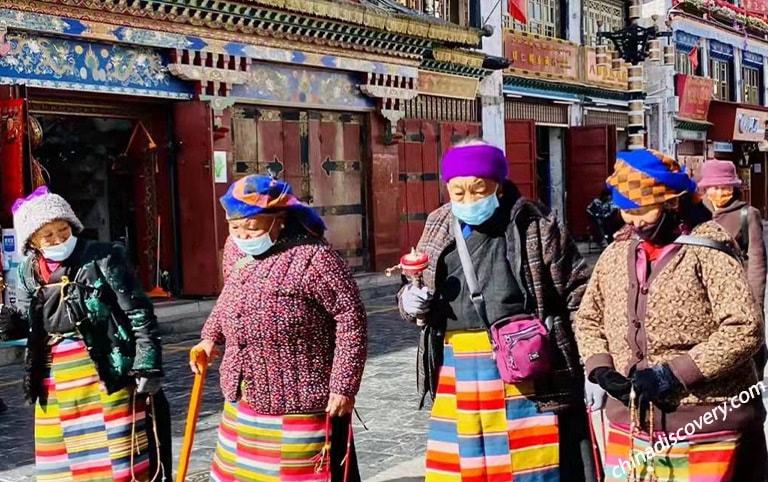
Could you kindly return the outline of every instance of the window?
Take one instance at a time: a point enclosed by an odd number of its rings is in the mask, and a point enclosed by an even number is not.
[[[597,36],[597,32],[602,31],[611,32],[625,28],[625,19],[623,2],[618,0],[587,0],[584,4],[583,29],[584,38],[583,40],[585,45],[592,46],[598,45]],[[614,48],[612,44],[606,40],[603,40],[610,49]]]
[[[688,75],[700,75],[701,71],[700,62],[696,69],[694,69],[689,54],[682,50],[676,49],[675,56],[675,71],[678,73]],[[701,55],[699,51],[698,51],[699,63]]]
[[[710,61],[710,77],[715,80],[714,93],[714,98],[719,100],[728,101],[733,100],[731,92],[731,85],[732,81],[731,76],[731,63],[720,60],[712,59]]]
[[[759,69],[751,67],[742,67],[742,82],[743,86],[742,91],[743,102],[747,104],[757,105],[761,105],[762,77]]]
[[[561,17],[560,0],[527,0],[527,25],[514,21],[512,27],[516,30],[525,31],[543,36],[561,38]]]

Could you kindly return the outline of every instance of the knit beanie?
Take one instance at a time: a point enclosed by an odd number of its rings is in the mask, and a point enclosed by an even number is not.
[[[25,254],[30,250],[29,242],[34,233],[50,222],[61,220],[68,221],[76,235],[84,229],[81,222],[76,216],[69,203],[60,196],[49,191],[47,187],[43,186],[38,188],[31,194],[25,198],[18,198],[12,207],[13,220],[18,242]]]
[[[447,182],[456,177],[475,177],[493,180],[500,183],[506,180],[508,173],[508,166],[506,156],[502,150],[494,146],[485,144],[465,145],[453,147],[447,151],[442,160],[442,173],[443,181]]]

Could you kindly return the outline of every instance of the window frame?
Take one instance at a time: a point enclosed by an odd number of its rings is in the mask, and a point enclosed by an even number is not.
[[[527,24],[522,24],[515,20],[512,23],[512,28],[518,31],[522,31],[550,38],[562,38],[565,30],[562,16],[564,11],[562,2],[559,0],[526,0],[527,20]],[[536,15],[537,6],[540,13],[547,9],[549,18],[543,19]]]
[[[757,67],[746,65],[742,65],[742,86],[741,91],[743,103],[753,105],[762,105],[763,97],[763,77],[761,69]],[[752,95],[750,95],[750,90],[756,97],[756,102],[751,101]],[[751,77],[755,82],[748,82],[748,77]]]
[[[713,99],[724,101],[734,101],[734,93],[733,82],[734,78],[733,71],[733,62],[710,58],[709,63],[710,68],[709,73],[709,77],[715,80],[715,84],[713,94]],[[721,95],[725,92],[725,96]]]

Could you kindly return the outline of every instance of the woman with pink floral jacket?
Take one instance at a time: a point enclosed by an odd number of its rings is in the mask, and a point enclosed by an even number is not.
[[[314,211],[295,197],[287,183],[255,174],[236,181],[221,199],[229,224],[230,235],[226,243],[223,264],[225,286],[202,332],[202,340],[192,351],[204,351],[210,360],[216,344],[226,346],[219,371],[225,403],[210,479],[217,482],[246,482],[275,477],[281,480],[306,481],[326,481],[329,469],[332,481],[360,481],[353,444],[348,449],[350,417],[360,385],[367,353],[367,319],[358,288],[347,265],[323,238],[324,224]],[[330,437],[330,450],[325,450],[326,437]]]

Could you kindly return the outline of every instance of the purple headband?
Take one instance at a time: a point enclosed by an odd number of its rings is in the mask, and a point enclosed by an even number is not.
[[[50,194],[49,189],[45,186],[39,187],[29,195],[24,198],[18,198],[12,206],[12,214],[15,215],[19,208],[24,204],[37,198]]]
[[[445,154],[442,161],[442,173],[444,182],[448,182],[451,178],[470,176],[494,180],[501,183],[508,178],[508,164],[504,152],[495,146],[484,144],[478,145],[461,146],[450,148]]]

